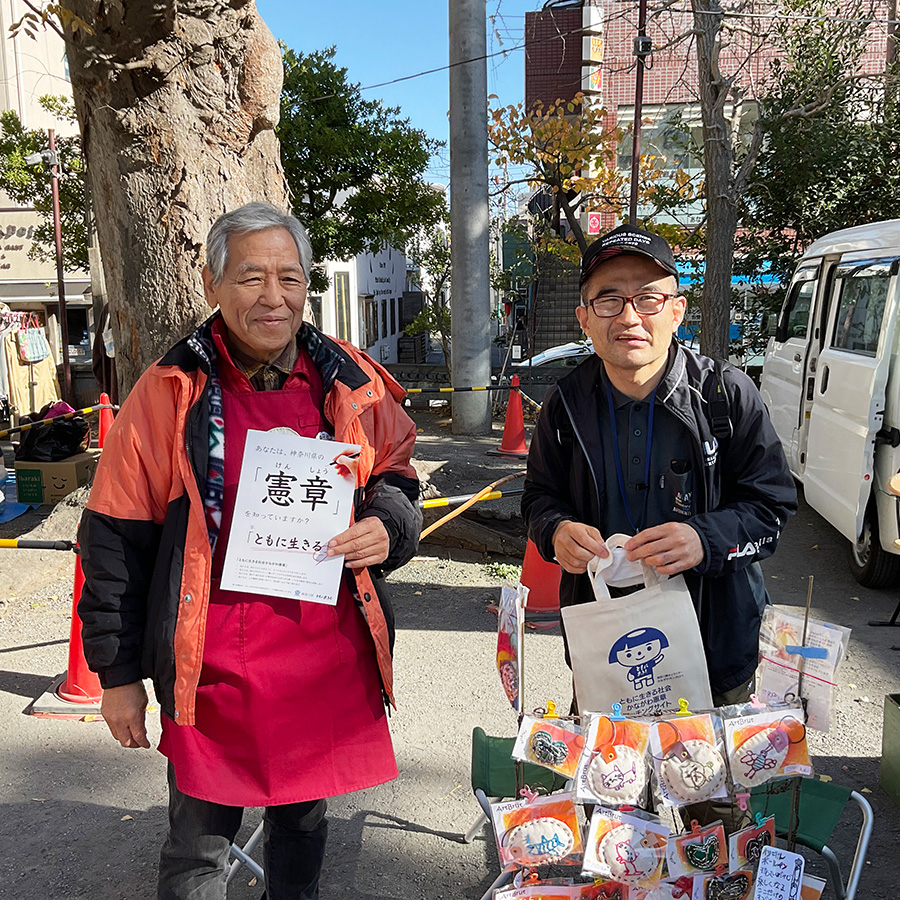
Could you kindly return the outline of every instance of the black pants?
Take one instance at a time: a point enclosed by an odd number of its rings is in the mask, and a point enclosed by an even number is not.
[[[168,772],[169,792],[169,831],[160,856],[158,900],[225,900],[230,847],[241,825],[244,808],[223,805],[187,796],[178,790],[173,769],[170,763]],[[325,799],[267,807],[265,812],[263,850],[267,900],[317,900],[319,881],[327,836],[326,803]]]

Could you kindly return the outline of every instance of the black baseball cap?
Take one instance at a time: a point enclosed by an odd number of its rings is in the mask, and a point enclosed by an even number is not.
[[[582,286],[599,265],[607,260],[626,253],[642,255],[651,259],[668,273],[678,278],[678,273],[673,253],[667,241],[659,235],[625,223],[592,243],[582,258],[580,284]]]

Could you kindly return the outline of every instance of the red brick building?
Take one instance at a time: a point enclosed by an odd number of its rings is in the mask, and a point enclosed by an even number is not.
[[[634,118],[635,85],[633,41],[637,32],[638,0],[549,0],[541,10],[525,13],[525,108],[539,101],[548,104],[560,99],[571,100],[579,92],[606,109],[608,125],[629,128]],[[647,32],[655,49],[645,74],[641,152],[656,155],[665,171],[681,170],[700,181],[702,177],[702,133],[692,16],[688,0],[662,11],[650,9]],[[741,100],[726,107],[730,118],[748,134],[757,116],[756,98],[762,96],[772,77],[772,62],[777,49],[774,33],[780,12],[762,0],[736,13],[726,14],[720,65],[724,77],[733,78]],[[578,300],[576,282],[562,265],[535,286],[532,307],[537,321],[533,353],[581,336],[572,311]],[[887,21],[870,24],[868,46],[860,67],[862,71],[883,72],[887,43]],[[678,222],[684,226],[700,222],[704,213],[701,200],[678,212]],[[631,139],[629,134],[618,147],[618,166],[622,171],[631,171]],[[675,221],[662,212],[639,206],[639,216],[651,216],[655,222]],[[601,230],[607,231],[620,221],[613,211],[601,215]],[[582,213],[581,225],[588,233],[588,214]],[[841,2],[835,4],[833,15],[840,15]]]

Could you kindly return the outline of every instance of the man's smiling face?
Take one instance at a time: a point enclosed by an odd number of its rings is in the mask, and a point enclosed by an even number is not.
[[[586,335],[592,339],[594,351],[604,362],[608,371],[634,374],[642,370],[655,371],[663,365],[674,333],[685,316],[685,297],[676,296],[666,301],[661,311],[653,315],[639,315],[631,303],[626,303],[620,315],[609,318],[598,317],[590,307],[590,301],[597,297],[612,296],[630,297],[645,292],[677,294],[677,281],[649,258],[636,254],[626,253],[602,262],[581,288],[582,305],[575,309],[578,321]]]

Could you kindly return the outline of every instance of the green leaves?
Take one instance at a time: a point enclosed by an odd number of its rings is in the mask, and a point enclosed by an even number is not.
[[[439,220],[442,195],[423,180],[431,156],[441,145],[400,117],[400,110],[363,98],[358,85],[347,81],[347,70],[334,64],[335,47],[304,55],[282,45],[284,72],[280,122],[275,131],[280,139],[282,162],[293,200],[293,212],[307,226],[316,259],[347,259],[366,250],[373,250],[386,243],[402,248],[414,234]]]
[[[41,216],[41,222],[34,232],[31,257],[43,260],[55,260],[55,241],[52,214],[51,176],[49,167],[42,163],[26,165],[25,156],[48,149],[47,132],[25,129],[15,111],[8,110],[0,113],[0,188],[15,202],[24,206],[32,206]],[[56,145],[61,163],[59,186],[63,241],[63,261],[66,271],[88,270],[88,234],[85,212],[86,205],[84,171],[80,137],[56,137]],[[59,119],[70,122],[74,121],[74,110],[70,101],[63,97],[45,96],[40,98],[41,105]]]

